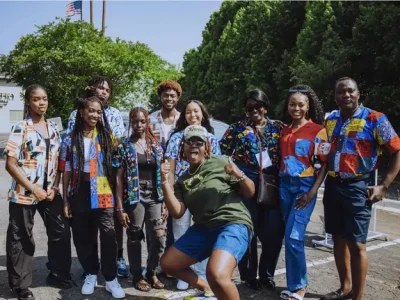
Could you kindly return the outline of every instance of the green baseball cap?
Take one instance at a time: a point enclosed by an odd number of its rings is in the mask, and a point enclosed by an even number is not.
[[[184,140],[189,140],[194,137],[197,137],[204,141],[204,142],[207,141],[207,130],[203,127],[199,125],[191,125],[187,127],[186,127],[184,131]]]

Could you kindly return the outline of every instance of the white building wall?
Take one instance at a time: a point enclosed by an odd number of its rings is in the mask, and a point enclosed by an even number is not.
[[[10,110],[18,110],[23,111],[24,105],[23,99],[21,97],[22,88],[18,86],[13,82],[7,83],[5,79],[0,78],[0,93],[4,94],[5,93],[10,93],[14,95],[13,101],[10,97],[7,104],[0,107],[0,133],[9,133],[12,127],[17,122],[10,122]]]

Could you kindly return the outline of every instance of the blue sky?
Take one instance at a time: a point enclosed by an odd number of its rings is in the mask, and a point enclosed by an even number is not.
[[[172,63],[181,65],[184,53],[191,48],[199,46],[202,40],[202,32],[212,13],[220,8],[221,1],[111,1],[107,1],[106,20],[106,35],[113,38],[118,37],[125,40],[138,41],[145,43],[158,55]],[[12,50],[21,36],[36,31],[35,25],[44,25],[58,17],[65,17],[65,8],[67,1],[0,1],[0,10],[1,14],[0,23],[0,53],[5,54]],[[94,1],[94,23],[97,28],[101,30],[102,1]],[[83,19],[89,23],[89,1],[84,0],[83,7]],[[78,20],[81,16],[75,15],[72,20]]]

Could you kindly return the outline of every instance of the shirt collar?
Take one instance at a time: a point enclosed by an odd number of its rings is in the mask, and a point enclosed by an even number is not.
[[[350,119],[353,118],[358,117],[362,112],[364,108],[365,107],[361,104],[360,104],[357,109],[350,118]],[[340,110],[339,111],[339,115],[342,120],[344,118],[342,118],[343,116]]]

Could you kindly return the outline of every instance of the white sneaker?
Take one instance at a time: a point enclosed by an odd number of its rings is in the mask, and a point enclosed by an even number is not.
[[[97,275],[93,275],[89,274],[85,277],[81,291],[82,294],[85,295],[90,295],[94,293],[94,289],[96,285],[97,287]]]
[[[180,290],[187,290],[189,288],[189,284],[181,280],[178,280],[177,285],[177,289]]]
[[[118,282],[117,278],[116,278],[112,281],[106,281],[106,283],[105,287],[107,291],[111,293],[113,297],[118,299],[121,298],[125,298],[125,293],[124,291]]]

